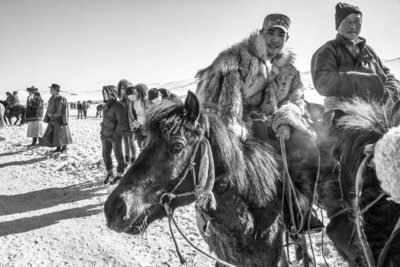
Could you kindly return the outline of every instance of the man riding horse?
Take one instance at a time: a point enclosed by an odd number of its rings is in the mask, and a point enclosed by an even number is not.
[[[5,122],[11,125],[11,118],[15,116],[17,120],[14,123],[15,126],[19,121],[21,126],[25,122],[25,118],[26,108],[22,105],[20,103],[18,96],[17,97],[18,92],[14,91],[12,95],[10,92],[6,92],[7,97],[5,101],[1,101],[5,108],[4,116]]]
[[[270,143],[279,149],[279,141],[277,137],[285,140],[288,147],[288,157],[293,183],[297,186],[296,193],[301,211],[295,213],[301,217],[305,214],[309,215],[313,200],[313,184],[309,181],[314,177],[305,177],[301,175],[295,175],[290,167],[292,162],[303,162],[304,153],[308,151],[307,144],[312,144],[315,135],[310,126],[309,118],[303,93],[305,89],[300,78],[300,74],[294,65],[295,59],[294,52],[287,50],[282,50],[289,37],[288,33],[290,20],[285,14],[271,14],[265,17],[262,29],[243,41],[222,52],[209,67],[197,72],[198,82],[196,93],[203,108],[215,110],[227,127],[243,140],[253,136]],[[318,230],[324,225],[316,218],[312,217],[310,228],[299,222],[294,223],[299,227],[303,226],[303,230]],[[310,169],[315,169],[313,165]]]

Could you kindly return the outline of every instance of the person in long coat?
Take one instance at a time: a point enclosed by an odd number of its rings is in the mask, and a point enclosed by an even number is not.
[[[26,89],[29,94],[27,101],[26,119],[28,126],[27,133],[27,137],[32,137],[32,143],[28,147],[37,145],[39,140],[43,134],[42,125],[41,121],[43,116],[43,101],[39,92],[37,88],[33,86]]]
[[[52,84],[50,87],[50,91],[52,96],[49,100],[46,114],[45,115],[43,121],[48,124],[44,135],[41,140],[40,145],[45,146],[52,147],[56,147],[56,149],[50,152],[65,152],[67,148],[67,145],[72,143],[72,140],[68,124],[69,118],[69,109],[67,99],[63,96],[60,95],[60,86],[57,84]]]

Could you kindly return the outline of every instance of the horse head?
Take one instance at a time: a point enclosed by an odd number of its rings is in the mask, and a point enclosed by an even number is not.
[[[199,101],[193,93],[189,92],[184,104],[176,102],[165,101],[151,111],[148,117],[146,128],[149,134],[145,146],[137,159],[130,167],[118,185],[109,196],[104,206],[108,226],[115,231],[137,234],[146,229],[147,226],[155,220],[163,218],[166,214],[164,203],[173,209],[180,206],[189,204],[196,199],[206,199],[212,204],[213,197],[211,191],[213,184],[214,167],[211,149],[206,136],[207,127],[205,121],[201,118]]]
[[[362,215],[364,222],[363,226],[373,257],[377,260],[381,251],[389,237],[400,215],[399,204],[394,202],[387,198],[383,191],[399,196],[400,188],[398,177],[400,170],[398,161],[400,157],[400,102],[391,98],[384,104],[372,102],[367,102],[357,98],[339,103],[338,107],[342,112],[334,118],[333,123],[329,130],[326,138],[330,153],[324,153],[332,158],[324,160],[328,162],[338,162],[322,171],[322,180],[319,186],[319,193],[320,199],[331,220],[327,228],[327,233],[333,240],[339,251],[353,264],[358,261],[363,262],[365,261],[358,239],[347,239],[346,231],[350,235],[355,225],[360,225],[358,221]],[[396,262],[400,259],[399,254],[394,252],[400,248],[400,239],[398,238],[392,242],[392,247],[388,255],[388,260]],[[355,216],[351,210],[362,210],[360,216]],[[385,183],[390,185],[390,189],[384,187]],[[357,188],[362,189],[357,193]]]

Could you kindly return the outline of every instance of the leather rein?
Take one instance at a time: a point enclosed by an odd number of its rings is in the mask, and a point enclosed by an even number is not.
[[[192,127],[184,124],[183,127],[188,130],[196,134],[199,138],[195,145],[195,146],[188,163],[178,177],[178,181],[176,185],[168,192],[162,194],[159,200],[159,204],[163,206],[168,218],[169,227],[171,235],[175,245],[176,251],[180,260],[181,264],[185,264],[186,261],[180,251],[172,229],[171,220],[178,231],[181,235],[195,250],[225,266],[232,267],[236,266],[219,259],[203,250],[191,242],[187,236],[183,232],[179,227],[173,216],[173,210],[170,206],[171,201],[176,198],[189,196],[198,194],[198,186],[201,181],[198,181],[194,167],[197,153],[201,145],[204,144],[210,152],[211,150],[208,138],[205,135],[203,130],[197,127]],[[188,175],[189,171],[193,172],[192,173],[194,188],[194,190],[185,193],[175,194],[175,192],[185,179]],[[207,222],[207,227],[209,225]],[[200,163],[200,167],[202,167]]]

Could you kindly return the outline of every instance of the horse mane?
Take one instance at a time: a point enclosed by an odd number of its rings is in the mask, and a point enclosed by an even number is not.
[[[366,101],[359,98],[354,98],[339,104],[338,109],[343,110],[346,114],[337,120],[335,124],[330,131],[329,135],[333,143],[337,145],[335,150],[341,153],[342,158],[342,162],[347,163],[351,170],[356,170],[364,156],[363,152],[365,145],[375,143],[392,127],[399,125],[400,121],[400,113],[398,112],[400,107],[400,102],[389,99],[385,105],[380,104],[376,102]]]
[[[219,118],[210,110],[203,109],[198,122],[205,132],[210,142],[214,156],[216,171],[216,178],[217,182],[225,179],[231,184],[231,189],[237,190],[240,195],[249,202],[259,207],[264,207],[274,199],[278,191],[277,187],[278,183],[277,177],[281,177],[278,170],[279,166],[277,160],[279,156],[275,153],[272,147],[267,144],[256,139],[248,139],[244,141],[239,140],[232,131],[228,130]],[[149,111],[146,125],[146,129],[151,136],[158,136],[164,139],[169,140],[182,131],[184,125],[189,123],[183,103],[168,101],[164,101]],[[189,138],[195,138],[193,133],[189,134]]]

